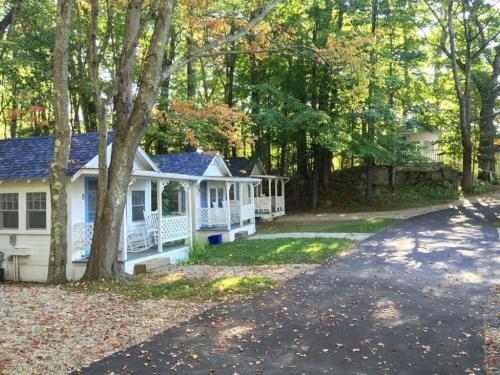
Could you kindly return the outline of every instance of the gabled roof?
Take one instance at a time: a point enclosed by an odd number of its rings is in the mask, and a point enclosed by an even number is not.
[[[254,169],[257,165],[262,170],[262,174],[266,174],[266,173],[262,164],[259,160],[255,161],[245,157],[233,157],[226,160],[226,163],[231,172],[232,176],[245,177],[250,177],[254,171]]]
[[[214,156],[205,153],[195,152],[187,152],[181,153],[162,154],[151,157],[163,173],[169,173],[182,174],[196,176],[203,176],[209,166],[214,158]]]
[[[50,136],[44,136],[42,137],[16,138],[0,141],[0,180],[32,179],[45,178],[49,177],[49,168],[53,158],[54,137]],[[71,144],[69,162],[67,172],[68,176],[72,176],[98,154],[98,133],[94,132],[95,133],[73,134]],[[114,133],[110,132],[108,135],[108,144],[111,143],[114,137]]]

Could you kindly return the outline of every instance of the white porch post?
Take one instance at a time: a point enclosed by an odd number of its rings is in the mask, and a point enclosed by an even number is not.
[[[227,211],[226,215],[227,215],[228,230],[232,229],[231,228],[231,215],[229,190],[230,190],[230,183],[228,182],[226,182],[226,193],[227,201],[226,208],[227,206]]]
[[[281,179],[281,193],[283,205],[282,210],[284,215],[285,213],[285,184],[284,179]]]
[[[243,191],[242,187],[243,187],[242,183],[238,183],[238,187],[239,193],[238,191],[239,197],[239,201],[240,219],[240,226],[243,226],[243,212],[242,208],[243,198]]]
[[[272,213],[272,187],[271,180],[272,179],[268,178],[268,188],[269,206],[269,213]]]
[[[275,211],[277,211],[278,207],[278,180],[276,179],[274,180],[275,190]]]
[[[190,182],[188,181],[184,181],[183,183],[182,181],[182,186],[185,192],[185,196],[186,202],[185,201],[186,214],[188,215],[189,225],[189,237],[188,242],[190,247],[192,247],[193,243],[193,232],[192,225],[193,227],[192,216],[192,211],[191,204],[192,206],[191,197],[191,189]]]
[[[157,180],[157,223],[158,229],[157,227],[158,237],[158,247],[157,251],[162,253],[163,249],[162,228],[161,222],[162,220],[162,201],[163,183],[159,180]]]
[[[253,207],[253,212],[251,220],[251,223],[255,224],[255,212],[256,214],[255,207],[255,191],[258,186],[254,186],[253,183],[249,183],[248,186],[251,192],[250,197],[250,203]]]

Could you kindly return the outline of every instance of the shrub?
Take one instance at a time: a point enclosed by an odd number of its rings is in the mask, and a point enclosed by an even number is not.
[[[205,244],[199,239],[195,238],[191,247],[188,254],[188,258],[184,263],[184,264],[189,265],[194,265],[203,263],[203,262],[207,257],[207,253]]]
[[[458,199],[461,195],[460,189],[456,187],[449,187],[424,185],[424,186],[413,188],[399,188],[394,191],[377,193],[374,198],[375,202],[386,204],[410,204],[410,205],[426,203],[433,203]]]
[[[484,194],[494,189],[494,186],[488,182],[482,181],[480,181],[474,185],[472,194],[477,195]]]

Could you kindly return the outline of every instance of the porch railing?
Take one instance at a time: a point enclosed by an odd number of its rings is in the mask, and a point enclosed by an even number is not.
[[[190,235],[190,230],[189,217],[186,215],[181,216],[174,215],[172,216],[166,216],[162,217],[161,224],[162,242],[171,242],[181,240],[188,239]]]
[[[253,219],[255,215],[255,206],[252,204],[247,204],[249,205],[244,205],[242,206],[241,217],[243,221],[246,220]]]
[[[227,217],[226,208],[217,207],[215,208],[198,208],[198,223],[199,227],[227,226]]]
[[[91,248],[92,239],[94,231],[94,223],[75,223],[72,228],[73,246],[73,250],[72,259],[84,259],[89,257]],[[120,256],[122,255],[123,251],[123,236],[121,233],[120,238],[119,246],[118,248]]]
[[[255,197],[255,213],[263,213],[280,212],[284,210],[285,205],[283,196],[275,196],[269,197],[265,196]]]
[[[162,218],[161,225],[162,241],[163,243],[189,239],[190,235],[190,228],[189,217],[185,215],[181,216],[174,215],[176,216],[166,216]],[[94,229],[94,223],[77,223],[72,226],[73,248],[72,260],[85,259],[89,257]],[[119,247],[119,258],[123,260],[123,233],[121,233]],[[131,228],[128,234],[137,232],[139,228]],[[143,236],[147,236],[145,232]]]
[[[258,212],[271,212],[271,197],[263,196],[259,196],[261,197],[255,197],[255,211]]]
[[[228,227],[228,213],[226,207],[218,207],[214,208],[198,208],[198,224],[199,228],[224,227]],[[252,204],[242,205],[240,210],[239,202],[230,202],[230,216],[231,225],[236,225],[240,223],[240,221],[250,220],[254,218],[255,214],[255,206]]]

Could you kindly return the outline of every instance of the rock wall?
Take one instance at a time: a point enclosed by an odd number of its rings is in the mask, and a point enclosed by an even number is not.
[[[419,187],[427,185],[432,186],[452,187],[460,185],[461,174],[456,170],[442,164],[426,164],[424,165],[417,165],[396,167],[395,174],[394,187]],[[330,182],[330,187],[328,191],[321,191],[319,203],[321,207],[329,207],[333,201],[340,199],[355,199],[363,197],[366,189],[366,170],[363,166],[339,170],[333,172]],[[286,186],[286,193],[287,205],[299,207],[309,207],[311,198],[311,180],[306,180],[294,177],[290,181]],[[391,168],[387,166],[374,166],[374,172],[373,183],[375,192],[379,192],[391,190],[390,179]]]
[[[427,164],[425,165],[419,165],[395,167],[395,179],[394,183],[395,187],[417,187],[426,185],[450,187],[459,185],[461,176],[458,171],[442,164]],[[366,170],[363,166],[335,171],[332,176],[331,187],[335,190],[347,191],[353,189],[359,193],[363,193],[366,188]],[[391,189],[390,180],[391,169],[387,166],[375,166],[374,171],[373,184],[376,192]]]

